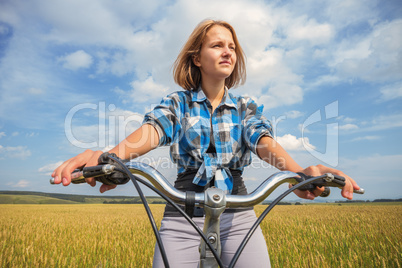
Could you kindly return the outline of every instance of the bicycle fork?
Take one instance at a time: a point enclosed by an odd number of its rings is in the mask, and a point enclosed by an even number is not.
[[[204,227],[203,231],[207,238],[209,242],[214,248],[217,252],[220,258],[221,254],[220,229],[220,216],[224,211],[226,207],[226,200],[224,192],[221,189],[212,187],[213,188],[208,188],[205,192],[205,201],[204,206],[205,218]],[[211,251],[204,241],[205,240],[201,240],[200,249],[200,268],[218,267],[218,264],[215,259]]]

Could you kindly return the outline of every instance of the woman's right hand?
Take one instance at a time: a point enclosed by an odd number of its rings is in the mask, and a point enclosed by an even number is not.
[[[88,149],[82,153],[66,161],[61,165],[55,169],[51,176],[54,178],[54,184],[58,184],[62,183],[65,187],[71,183],[71,173],[76,169],[84,167],[94,166],[98,165],[98,160],[99,156],[104,152],[100,151],[93,151]],[[95,178],[86,178],[87,183],[94,187],[96,184]],[[101,191],[102,193],[102,188]],[[104,189],[107,190],[109,189]]]

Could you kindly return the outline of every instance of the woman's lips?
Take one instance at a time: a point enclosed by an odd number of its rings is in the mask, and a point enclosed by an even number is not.
[[[221,61],[220,64],[231,65],[231,62],[229,61],[224,60],[226,61]]]

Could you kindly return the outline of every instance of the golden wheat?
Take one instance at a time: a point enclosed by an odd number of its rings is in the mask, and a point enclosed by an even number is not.
[[[144,209],[141,205],[92,205],[0,205],[0,267],[151,267],[155,240]],[[274,209],[263,222],[261,226],[267,242],[273,267],[401,267],[402,229],[402,205],[370,205],[349,205],[337,206],[333,205],[279,206]],[[151,205],[157,224],[161,221],[164,205]],[[256,211],[259,215],[266,206],[256,206]]]

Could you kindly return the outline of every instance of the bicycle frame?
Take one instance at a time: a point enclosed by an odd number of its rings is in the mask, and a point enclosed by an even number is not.
[[[225,194],[223,190],[213,187],[207,189],[202,193],[195,193],[195,205],[203,207],[205,212],[205,216],[203,232],[211,246],[215,249],[219,257],[221,253],[220,234],[220,217],[226,208],[232,208],[251,207],[260,203],[264,200],[279,186],[285,183],[297,184],[298,182],[295,178],[300,176],[298,174],[287,171],[282,171],[272,175],[263,182],[251,193],[247,195],[231,195]],[[124,164],[133,175],[140,175],[146,179],[157,189],[177,204],[185,205],[186,201],[186,193],[176,189],[170,183],[162,174],[152,167],[143,163],[137,162],[128,162]],[[203,239],[201,239],[200,248],[200,268],[218,267],[218,263],[211,251]],[[72,183],[80,183],[84,182],[84,171],[74,172],[72,179]],[[101,167],[103,174],[109,174],[114,171],[114,165],[103,165]],[[334,175],[330,174],[325,175],[313,178],[316,180],[323,178],[329,181],[334,180]],[[364,190],[362,189],[354,192],[356,193],[363,194]],[[49,180],[53,184],[54,180]]]

